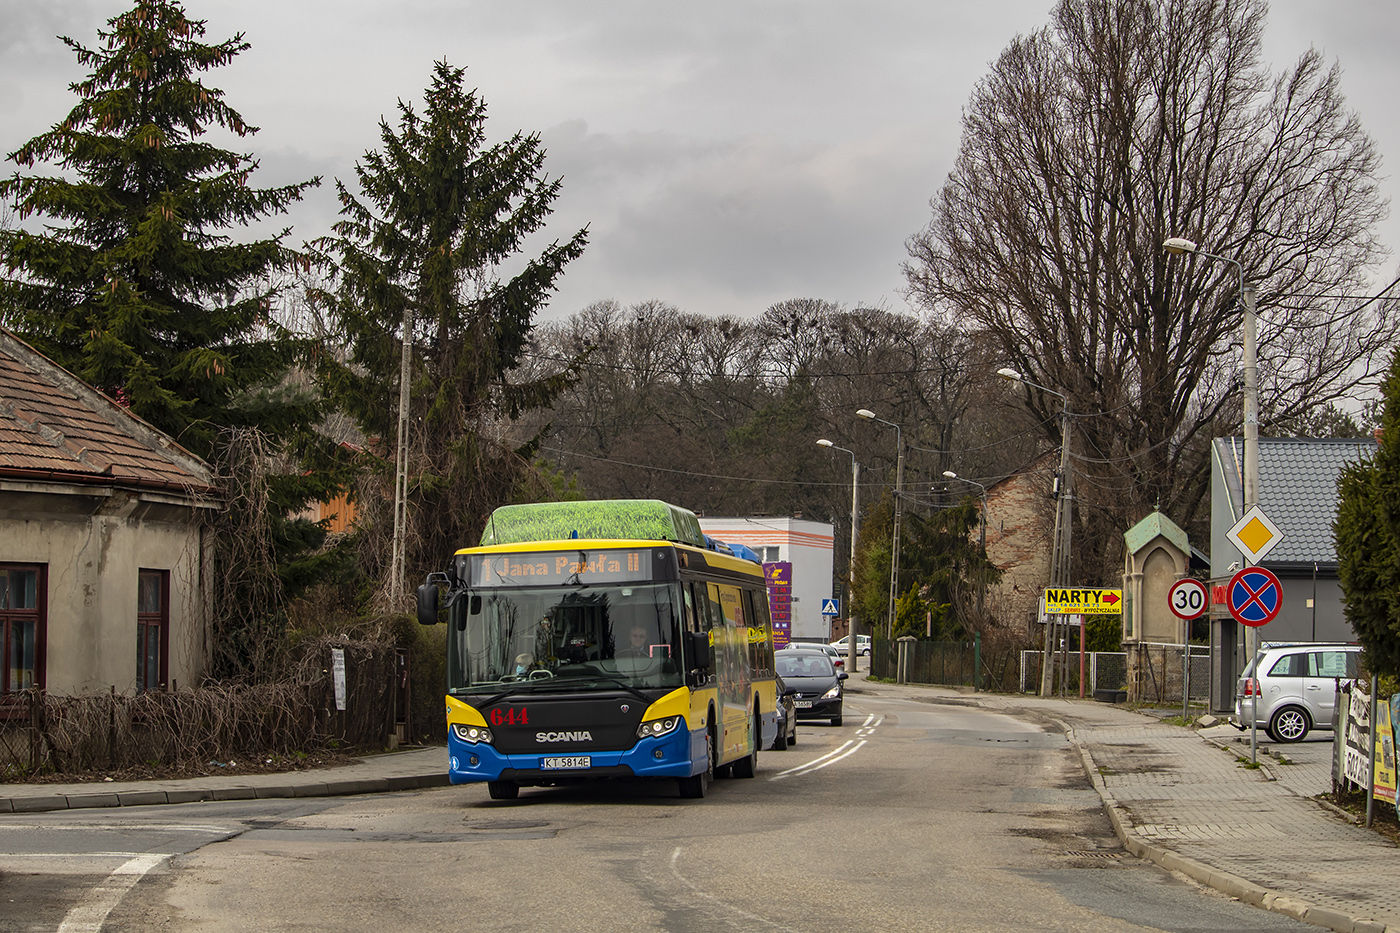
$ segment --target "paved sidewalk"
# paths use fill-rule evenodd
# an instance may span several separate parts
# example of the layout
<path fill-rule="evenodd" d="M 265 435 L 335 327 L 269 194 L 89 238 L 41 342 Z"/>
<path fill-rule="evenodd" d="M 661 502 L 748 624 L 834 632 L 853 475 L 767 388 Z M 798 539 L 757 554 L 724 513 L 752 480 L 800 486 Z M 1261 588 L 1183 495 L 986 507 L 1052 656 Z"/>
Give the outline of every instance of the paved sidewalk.
<path fill-rule="evenodd" d="M 364 757 L 359 763 L 331 768 L 268 774 L 237 774 L 236 769 L 227 774 L 183 779 L 63 784 L 0 784 L 0 813 L 95 807 L 110 807 L 278 797 L 303 797 L 374 793 L 448 785 L 446 748 L 429 746 Z"/>
<path fill-rule="evenodd" d="M 850 681 L 853 690 L 873 695 L 920 695 L 926 700 L 972 703 L 987 709 L 1037 712 L 1062 723 L 1127 850 L 1246 902 L 1342 933 L 1400 933 L 1400 849 L 1378 834 L 1354 824 L 1313 798 L 1331 787 L 1330 768 L 1323 765 L 1286 766 L 1259 755 L 1260 768 L 1248 769 L 1249 745 L 1235 742 L 1233 730 L 1197 731 L 1116 706 L 1082 700 L 966 693 L 942 688 L 865 683 L 861 672 Z"/>

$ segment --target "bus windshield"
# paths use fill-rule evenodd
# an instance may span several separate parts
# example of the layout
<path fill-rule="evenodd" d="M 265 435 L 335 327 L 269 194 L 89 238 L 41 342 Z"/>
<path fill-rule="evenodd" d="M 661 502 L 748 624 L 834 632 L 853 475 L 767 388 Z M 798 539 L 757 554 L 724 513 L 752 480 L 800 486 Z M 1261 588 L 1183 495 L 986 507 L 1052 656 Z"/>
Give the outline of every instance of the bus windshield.
<path fill-rule="evenodd" d="M 452 695 L 494 694 L 504 691 L 671 688 L 683 685 L 684 670 L 680 653 L 680 592 L 676 583 L 630 585 L 525 587 L 521 588 L 491 587 L 467 591 L 453 606 L 448 651 L 448 689 Z"/>

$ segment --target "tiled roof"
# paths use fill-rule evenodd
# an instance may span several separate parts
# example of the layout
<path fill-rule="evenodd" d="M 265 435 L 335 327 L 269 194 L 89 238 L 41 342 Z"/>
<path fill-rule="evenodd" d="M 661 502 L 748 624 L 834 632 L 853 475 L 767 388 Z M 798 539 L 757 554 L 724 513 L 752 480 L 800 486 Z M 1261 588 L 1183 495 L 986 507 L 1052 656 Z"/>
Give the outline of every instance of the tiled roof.
<path fill-rule="evenodd" d="M 1378 446 L 1372 438 L 1330 439 L 1260 437 L 1259 442 L 1259 507 L 1283 531 L 1283 539 L 1266 555 L 1265 564 L 1292 562 L 1336 562 L 1331 528 L 1338 505 L 1337 478 L 1344 466 L 1373 456 Z M 1230 488 L 1232 512 L 1237 518 L 1240 513 L 1241 481 L 1237 465 L 1243 465 L 1243 438 L 1224 438 L 1217 440 L 1227 467 L 1226 475 Z"/>
<path fill-rule="evenodd" d="M 42 479 L 74 483 L 95 483 L 206 490 L 214 484 L 208 465 L 176 444 L 172 439 L 38 353 L 9 332 L 0 327 L 0 476 Z"/>

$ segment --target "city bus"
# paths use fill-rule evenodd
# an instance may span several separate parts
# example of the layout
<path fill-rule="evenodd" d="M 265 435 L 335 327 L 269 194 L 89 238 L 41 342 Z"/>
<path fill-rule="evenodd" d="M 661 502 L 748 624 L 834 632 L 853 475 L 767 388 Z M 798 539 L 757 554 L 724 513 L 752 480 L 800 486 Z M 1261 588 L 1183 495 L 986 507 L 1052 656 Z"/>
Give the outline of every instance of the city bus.
<path fill-rule="evenodd" d="M 431 574 L 418 591 L 418 618 L 425 626 L 446 622 L 449 777 L 453 784 L 485 782 L 492 799 L 515 799 L 520 788 L 613 778 L 675 779 L 682 797 L 704 797 L 713 776 L 753 777 L 759 751 L 776 739 L 776 684 L 771 623 L 763 566 L 735 556 L 722 544 L 707 542 L 694 513 L 658 500 L 608 500 L 505 506 L 492 513 L 478 546 L 457 551 L 447 572 Z"/>

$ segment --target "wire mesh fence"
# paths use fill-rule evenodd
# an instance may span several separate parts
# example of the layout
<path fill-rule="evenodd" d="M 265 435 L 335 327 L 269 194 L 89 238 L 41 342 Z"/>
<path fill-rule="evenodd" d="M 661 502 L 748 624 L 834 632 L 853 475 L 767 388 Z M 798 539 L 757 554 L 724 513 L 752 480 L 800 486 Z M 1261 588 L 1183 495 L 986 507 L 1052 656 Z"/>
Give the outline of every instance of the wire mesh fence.
<path fill-rule="evenodd" d="M 1079 696 L 1081 679 L 1085 685 L 1083 695 L 1104 699 L 1130 700 L 1135 703 L 1160 706 L 1207 705 L 1210 692 L 1210 650 L 1208 646 L 1169 644 L 1136 644 L 1121 652 L 1088 652 L 1084 654 L 1082 678 L 1080 654 L 1072 652 L 1052 653 L 1049 690 L 1052 695 Z M 1019 692 L 1040 693 L 1044 671 L 1042 650 L 1020 651 Z M 1182 690 L 1183 682 L 1186 686 L 1186 696 Z"/>

